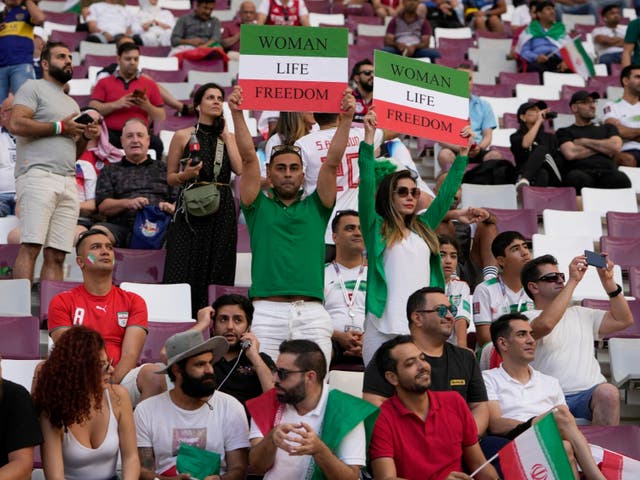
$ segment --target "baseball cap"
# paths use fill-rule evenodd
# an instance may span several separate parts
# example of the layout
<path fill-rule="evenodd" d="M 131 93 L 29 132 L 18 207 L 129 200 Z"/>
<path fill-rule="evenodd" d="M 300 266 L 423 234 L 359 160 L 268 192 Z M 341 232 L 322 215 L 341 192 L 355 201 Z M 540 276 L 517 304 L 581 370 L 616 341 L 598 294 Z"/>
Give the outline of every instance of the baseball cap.
<path fill-rule="evenodd" d="M 521 105 L 520 106 L 517 111 L 517 115 L 519 116 L 526 113 L 529 109 L 536 107 L 542 110 L 546 109 L 548 107 L 546 103 L 543 101 L 534 101 L 532 102 L 526 102 Z"/>
<path fill-rule="evenodd" d="M 572 96 L 569 103 L 570 106 L 578 102 L 580 102 L 588 98 L 591 98 L 595 100 L 600 98 L 600 96 L 598 92 L 589 92 L 585 90 L 580 90 L 582 91 L 575 92 Z"/>
<path fill-rule="evenodd" d="M 196 330 L 189 330 L 175 334 L 170 337 L 165 344 L 168 361 L 165 368 L 154 373 L 166 373 L 172 365 L 184 359 L 188 358 L 210 351 L 213 353 L 213 362 L 216 363 L 229 350 L 229 345 L 226 339 L 221 336 L 216 336 L 205 341 L 201 333 Z"/>

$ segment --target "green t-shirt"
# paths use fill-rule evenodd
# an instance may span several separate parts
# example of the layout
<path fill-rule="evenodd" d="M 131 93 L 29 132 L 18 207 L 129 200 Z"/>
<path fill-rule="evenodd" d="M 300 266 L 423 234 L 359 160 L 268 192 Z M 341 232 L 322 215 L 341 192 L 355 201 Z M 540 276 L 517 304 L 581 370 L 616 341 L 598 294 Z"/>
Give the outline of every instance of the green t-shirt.
<path fill-rule="evenodd" d="M 624 43 L 630 43 L 634 44 L 634 49 L 632 53 L 631 60 L 631 64 L 636 64 L 640 63 L 640 19 L 635 19 L 629 23 L 625 36 Z"/>
<path fill-rule="evenodd" d="M 251 205 L 242 207 L 250 235 L 252 258 L 251 272 L 252 283 L 249 293 L 250 298 L 291 295 L 309 296 L 323 301 L 325 248 L 324 234 L 332 209 L 324 206 L 316 191 L 315 192 L 309 196 L 286 207 L 277 197 L 270 198 L 260 193 Z"/>

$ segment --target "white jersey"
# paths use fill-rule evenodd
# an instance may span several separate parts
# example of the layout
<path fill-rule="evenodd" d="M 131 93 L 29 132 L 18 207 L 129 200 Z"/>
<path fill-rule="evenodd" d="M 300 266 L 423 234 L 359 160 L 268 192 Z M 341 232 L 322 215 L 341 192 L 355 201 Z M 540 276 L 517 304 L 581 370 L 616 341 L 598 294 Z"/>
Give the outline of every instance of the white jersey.
<path fill-rule="evenodd" d="M 367 266 L 358 266 L 350 269 L 336 262 L 332 262 L 325 265 L 324 306 L 331 317 L 333 324 L 333 329 L 342 332 L 352 328 L 362 332 L 364 328 Z M 354 290 L 357 284 L 358 288 L 354 295 Z M 339 276 L 336 270 L 336 264 L 339 270 Z M 345 294 L 351 305 L 350 309 Z"/>
<path fill-rule="evenodd" d="M 364 140 L 364 127 L 351 127 L 346 149 L 341 162 L 337 170 L 337 195 L 334 210 L 328 224 L 325 237 L 325 243 L 333 244 L 332 234 L 330 225 L 336 211 L 349 209 L 358 210 L 358 195 L 359 177 L 358 156 L 360 142 Z M 299 139 L 295 144 L 300 147 L 304 167 L 305 177 L 304 189 L 305 195 L 309 195 L 316 190 L 319 171 L 322 164 L 326 159 L 331 142 L 336 130 L 335 127 L 311 133 Z M 376 130 L 374 148 L 379 148 L 385 135 L 382 130 Z"/>
<path fill-rule="evenodd" d="M 503 281 L 501 277 L 498 276 L 485 281 L 477 286 L 474 292 L 473 299 L 473 321 L 476 326 L 481 325 L 489 325 L 498 318 L 507 313 L 525 312 L 534 308 L 534 304 L 522 288 L 517 292 L 512 291 Z"/>
<path fill-rule="evenodd" d="M 179 446 L 182 442 L 221 455 L 220 474 L 224 474 L 226 470 L 225 452 L 249 447 L 248 424 L 245 410 L 238 400 L 217 390 L 207 402 L 197 410 L 184 410 L 173 403 L 168 391 L 142 401 L 135 409 L 134 415 L 138 447 L 152 447 L 155 455 L 155 472 L 162 474 L 176 465 Z"/>
<path fill-rule="evenodd" d="M 640 128 L 640 101 L 632 105 L 622 98 L 606 104 L 604 111 L 604 120 L 611 118 L 619 120 L 623 126 L 631 128 Z M 622 147 L 622 151 L 632 150 L 636 150 L 640 149 L 640 142 L 636 141 L 629 141 L 625 140 Z"/>
<path fill-rule="evenodd" d="M 451 304 L 457 306 L 457 313 L 454 320 L 465 319 L 468 328 L 471 322 L 472 318 L 471 308 L 472 300 L 469 287 L 466 282 L 461 280 L 452 278 L 446 285 L 445 292 Z M 457 345 L 457 339 L 455 330 L 453 330 L 448 340 L 452 344 Z"/>

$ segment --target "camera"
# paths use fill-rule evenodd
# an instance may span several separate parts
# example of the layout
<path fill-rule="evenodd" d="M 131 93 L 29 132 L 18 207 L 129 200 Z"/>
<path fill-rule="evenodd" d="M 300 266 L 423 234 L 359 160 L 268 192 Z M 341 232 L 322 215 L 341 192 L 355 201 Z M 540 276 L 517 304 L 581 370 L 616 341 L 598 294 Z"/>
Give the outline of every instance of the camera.
<path fill-rule="evenodd" d="M 558 114 L 557 112 L 553 111 L 549 111 L 544 114 L 544 118 L 548 120 L 557 118 Z"/>

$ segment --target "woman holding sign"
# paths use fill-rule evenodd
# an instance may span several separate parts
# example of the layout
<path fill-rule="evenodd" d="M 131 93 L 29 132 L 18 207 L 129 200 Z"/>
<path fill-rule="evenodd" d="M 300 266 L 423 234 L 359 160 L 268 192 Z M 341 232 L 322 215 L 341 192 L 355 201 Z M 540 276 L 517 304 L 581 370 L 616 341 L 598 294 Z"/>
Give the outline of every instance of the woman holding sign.
<path fill-rule="evenodd" d="M 386 175 L 376 189 L 376 164 L 373 145 L 376 123 L 375 113 L 371 108 L 364 118 L 365 140 L 360 144 L 359 159 L 360 176 L 359 195 L 359 209 L 362 232 L 368 254 L 368 265 L 365 331 L 363 345 L 363 358 L 366 366 L 380 345 L 396 335 L 409 333 L 406 315 L 406 302 L 411 293 L 425 286 L 434 286 L 444 289 L 445 284 L 435 229 L 447 212 L 460 185 L 468 160 L 466 147 L 461 150 L 438 193 L 427 210 L 418 216 L 417 209 L 420 191 L 416 184 L 415 173 L 406 169 Z"/>

